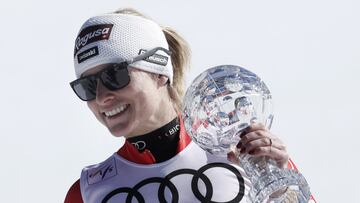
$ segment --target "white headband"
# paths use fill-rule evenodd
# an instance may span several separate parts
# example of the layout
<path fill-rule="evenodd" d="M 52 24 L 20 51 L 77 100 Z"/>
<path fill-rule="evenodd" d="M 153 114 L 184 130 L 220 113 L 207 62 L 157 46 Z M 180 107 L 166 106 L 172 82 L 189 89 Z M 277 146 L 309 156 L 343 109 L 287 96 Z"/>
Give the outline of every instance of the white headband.
<path fill-rule="evenodd" d="M 117 63 L 130 60 L 140 54 L 157 47 L 161 47 L 169 49 L 164 33 L 158 24 L 150 20 L 137 16 L 122 14 L 108 14 L 94 17 L 86 21 L 81 28 L 75 42 L 74 57 L 74 62 L 76 77 L 79 78 L 84 72 L 101 64 L 113 63 Z M 173 79 L 173 70 L 171 62 L 171 57 L 164 52 L 160 50 L 155 54 L 143 60 L 132 63 L 130 67 L 150 72 L 167 76 L 172 84 Z"/>

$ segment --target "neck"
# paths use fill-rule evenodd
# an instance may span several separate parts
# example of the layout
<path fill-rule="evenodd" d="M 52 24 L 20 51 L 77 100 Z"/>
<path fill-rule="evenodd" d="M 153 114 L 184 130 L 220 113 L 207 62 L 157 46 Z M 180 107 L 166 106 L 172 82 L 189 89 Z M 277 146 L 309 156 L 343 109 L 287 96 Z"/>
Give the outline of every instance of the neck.
<path fill-rule="evenodd" d="M 163 126 L 149 133 L 126 139 L 130 142 L 130 143 L 134 145 L 140 153 L 144 152 L 146 150 L 150 152 L 154 157 L 157 163 L 165 161 L 171 158 L 176 155 L 177 151 L 176 151 L 178 144 L 180 131 L 180 127 L 179 118 L 176 118 L 171 121 Z"/>

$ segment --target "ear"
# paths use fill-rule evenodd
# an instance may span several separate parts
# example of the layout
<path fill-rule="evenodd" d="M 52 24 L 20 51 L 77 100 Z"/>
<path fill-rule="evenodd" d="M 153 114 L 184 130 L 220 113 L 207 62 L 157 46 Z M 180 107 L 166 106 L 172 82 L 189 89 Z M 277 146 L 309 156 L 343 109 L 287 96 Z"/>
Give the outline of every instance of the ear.
<path fill-rule="evenodd" d="M 158 75 L 158 79 L 159 85 L 163 86 L 167 84 L 169 80 L 170 79 L 166 76 L 162 75 Z"/>

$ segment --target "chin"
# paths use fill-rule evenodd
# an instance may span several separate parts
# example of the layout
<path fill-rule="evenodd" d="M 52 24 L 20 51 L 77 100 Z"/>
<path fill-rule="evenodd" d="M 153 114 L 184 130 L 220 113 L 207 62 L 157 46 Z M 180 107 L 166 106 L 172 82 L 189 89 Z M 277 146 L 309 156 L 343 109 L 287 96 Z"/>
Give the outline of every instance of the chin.
<path fill-rule="evenodd" d="M 115 137 L 125 137 L 125 132 L 123 130 L 119 130 L 109 129 L 110 133 Z"/>
<path fill-rule="evenodd" d="M 111 133 L 114 137 L 126 137 L 124 138 L 128 137 L 129 134 L 131 134 L 128 128 L 128 126 L 124 128 L 125 127 L 115 126 L 117 127 L 109 128 L 108 128 Z"/>

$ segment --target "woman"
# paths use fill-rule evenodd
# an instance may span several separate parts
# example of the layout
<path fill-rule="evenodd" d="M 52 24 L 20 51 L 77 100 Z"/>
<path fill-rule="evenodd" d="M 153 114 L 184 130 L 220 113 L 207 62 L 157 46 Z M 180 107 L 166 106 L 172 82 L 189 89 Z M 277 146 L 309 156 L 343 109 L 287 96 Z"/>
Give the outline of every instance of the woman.
<path fill-rule="evenodd" d="M 84 23 L 75 42 L 74 59 L 75 71 L 78 79 L 72 82 L 71 86 L 79 98 L 85 101 L 98 120 L 109 129 L 114 136 L 127 138 L 125 144 L 115 153 L 102 163 L 86 167 L 82 171 L 80 179 L 76 181 L 70 189 L 65 199 L 65 203 L 92 202 L 219 202 L 243 202 L 251 184 L 242 169 L 226 159 L 213 156 L 200 149 L 185 132 L 180 113 L 183 90 L 183 73 L 189 62 L 189 49 L 186 42 L 172 29 L 160 26 L 133 9 L 123 9 L 113 13 L 92 17 Z M 242 136 L 242 143 L 238 144 L 239 151 L 257 156 L 267 156 L 273 158 L 279 166 L 284 168 L 288 166 L 289 157 L 285 147 L 279 139 L 258 123 L 250 126 Z M 236 156 L 231 152 L 228 159 L 236 163 Z"/>

